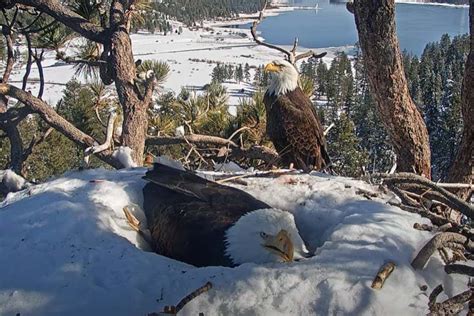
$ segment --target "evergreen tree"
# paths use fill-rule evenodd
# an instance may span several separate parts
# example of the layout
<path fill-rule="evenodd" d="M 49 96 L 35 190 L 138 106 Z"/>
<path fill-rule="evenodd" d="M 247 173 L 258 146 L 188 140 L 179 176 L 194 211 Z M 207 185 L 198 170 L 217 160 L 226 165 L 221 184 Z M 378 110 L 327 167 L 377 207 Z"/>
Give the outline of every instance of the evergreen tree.
<path fill-rule="evenodd" d="M 250 67 L 248 63 L 246 63 L 244 67 L 244 78 L 247 83 L 250 83 L 251 77 L 250 71 Z"/>
<path fill-rule="evenodd" d="M 239 83 L 244 80 L 244 72 L 243 68 L 241 64 L 240 64 L 236 67 L 235 71 L 234 76 L 235 81 Z"/>

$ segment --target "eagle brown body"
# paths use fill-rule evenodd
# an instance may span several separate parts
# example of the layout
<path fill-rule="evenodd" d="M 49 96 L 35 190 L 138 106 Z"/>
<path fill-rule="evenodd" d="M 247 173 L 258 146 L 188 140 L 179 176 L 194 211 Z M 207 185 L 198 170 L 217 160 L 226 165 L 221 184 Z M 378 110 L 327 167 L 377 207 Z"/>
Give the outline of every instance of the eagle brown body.
<path fill-rule="evenodd" d="M 270 208 L 268 204 L 258 200 L 249 194 L 236 188 L 222 185 L 202 178 L 188 171 L 182 171 L 160 164 L 155 164 L 153 169 L 148 171 L 144 178 L 150 182 L 144 186 L 144 209 L 151 235 L 153 250 L 162 255 L 197 266 L 234 266 L 231 260 L 225 253 L 225 233 L 240 217 L 254 210 Z"/>
<path fill-rule="evenodd" d="M 267 134 L 278 152 L 283 166 L 289 166 L 292 162 L 296 168 L 309 172 L 313 169 L 320 170 L 327 166 L 331 162 L 327 153 L 323 129 L 315 109 L 311 101 L 303 92 L 299 86 L 294 89 L 281 95 L 271 94 L 269 91 L 265 94 L 264 101 L 266 109 L 267 125 Z"/>

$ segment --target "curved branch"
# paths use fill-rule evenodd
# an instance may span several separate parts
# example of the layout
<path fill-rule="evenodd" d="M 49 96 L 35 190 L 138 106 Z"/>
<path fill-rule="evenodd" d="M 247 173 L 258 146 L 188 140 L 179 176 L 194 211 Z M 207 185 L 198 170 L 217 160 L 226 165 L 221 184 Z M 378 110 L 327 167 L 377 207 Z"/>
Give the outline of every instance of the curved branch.
<path fill-rule="evenodd" d="M 84 18 L 56 0 L 15 0 L 16 3 L 35 8 L 46 13 L 55 19 L 91 41 L 102 43 L 106 41 L 108 37 L 103 34 L 107 31 Z"/>
<path fill-rule="evenodd" d="M 376 178 L 381 178 L 387 185 L 419 185 L 427 189 L 433 190 L 425 194 L 425 196 L 435 196 L 441 202 L 458 211 L 470 218 L 474 220 L 474 206 L 459 198 L 452 193 L 446 190 L 424 177 L 415 174 L 402 172 L 403 173 L 391 174 L 381 174 L 379 173 L 372 175 Z"/>
<path fill-rule="evenodd" d="M 23 103 L 33 112 L 39 114 L 44 121 L 81 147 L 85 149 L 98 143 L 95 139 L 81 131 L 57 113 L 55 112 L 53 108 L 40 99 L 35 97 L 31 94 L 11 85 L 2 83 L 0 86 L 0 95 L 7 95 L 14 98 Z M 108 150 L 97 153 L 97 157 L 114 167 L 118 169 L 123 167 L 119 160 L 112 157 L 112 151 Z"/>
<path fill-rule="evenodd" d="M 437 235 L 432 238 L 420 251 L 414 259 L 411 264 L 414 269 L 418 270 L 422 270 L 425 266 L 435 251 L 442 248 L 447 247 L 460 246 L 471 249 L 473 248 L 473 244 L 467 237 L 457 233 L 446 232 Z"/>

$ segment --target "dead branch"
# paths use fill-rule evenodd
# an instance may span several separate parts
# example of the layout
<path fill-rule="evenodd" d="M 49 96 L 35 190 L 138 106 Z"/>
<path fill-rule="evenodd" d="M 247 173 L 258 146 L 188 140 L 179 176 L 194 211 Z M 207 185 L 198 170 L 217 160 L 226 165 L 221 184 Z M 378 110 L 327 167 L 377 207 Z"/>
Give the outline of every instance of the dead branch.
<path fill-rule="evenodd" d="M 425 224 L 415 223 L 413 226 L 414 229 L 422 231 L 433 231 L 434 229 L 434 227 L 430 225 Z"/>
<path fill-rule="evenodd" d="M 460 264 L 449 264 L 444 267 L 445 272 L 449 274 L 460 274 L 467 275 L 471 277 L 474 277 L 474 267 L 469 266 Z"/>
<path fill-rule="evenodd" d="M 393 262 L 388 262 L 383 265 L 378 272 L 372 283 L 371 287 L 374 289 L 380 289 L 383 287 L 384 283 L 394 270 L 396 266 Z"/>
<path fill-rule="evenodd" d="M 22 159 L 23 159 L 24 162 L 32 153 L 34 148 L 44 142 L 54 129 L 51 127 L 50 127 L 39 137 L 38 137 L 35 135 L 31 141 L 28 147 L 24 150 Z"/>
<path fill-rule="evenodd" d="M 106 131 L 106 137 L 105 142 L 101 144 L 96 146 L 92 146 L 88 148 L 85 150 L 85 154 L 88 156 L 92 154 L 96 154 L 100 152 L 104 151 L 110 148 L 112 144 L 112 139 L 114 131 L 114 123 L 117 116 L 117 114 L 115 110 L 111 110 L 109 114 L 107 126 Z"/>
<path fill-rule="evenodd" d="M 421 176 L 410 173 L 399 173 L 391 175 L 389 174 L 381 174 L 379 173 L 372 176 L 383 179 L 383 182 L 390 187 L 397 187 L 401 189 L 406 189 L 412 192 L 418 189 L 423 192 L 425 192 L 424 197 L 427 198 L 437 200 L 458 211 L 470 218 L 474 220 L 474 206 L 459 198 L 450 192 L 439 186 L 435 183 Z M 405 197 L 400 196 L 398 192 L 394 191 L 403 200 Z"/>
<path fill-rule="evenodd" d="M 456 315 L 463 310 L 464 306 L 472 297 L 472 293 L 471 289 L 461 293 L 440 303 L 437 303 L 436 300 L 438 296 L 443 290 L 442 284 L 434 289 L 429 298 L 429 307 L 430 313 L 427 315 L 433 316 Z"/>
<path fill-rule="evenodd" d="M 276 45 L 265 42 L 259 39 L 257 32 L 257 28 L 259 24 L 263 21 L 264 16 L 264 12 L 266 9 L 268 4 L 268 0 L 266 0 L 262 9 L 259 14 L 259 17 L 252 24 L 250 29 L 252 37 L 257 44 L 267 47 L 271 49 L 277 50 L 285 54 L 287 61 L 295 65 L 297 61 L 302 59 L 311 57 L 316 59 L 324 57 L 328 53 L 325 52 L 318 54 L 311 50 L 301 54 L 297 55 L 296 51 L 299 39 L 295 38 L 294 44 L 291 50 L 289 51 L 283 48 Z"/>
<path fill-rule="evenodd" d="M 147 315 L 150 316 L 157 316 L 166 314 L 171 315 L 177 315 L 178 312 L 183 309 L 185 305 L 195 298 L 204 293 L 210 290 L 213 286 L 211 282 L 207 282 L 205 285 L 197 289 L 185 297 L 175 306 L 166 306 L 164 307 L 164 311 L 160 313 L 151 313 Z"/>
<path fill-rule="evenodd" d="M 39 56 L 35 48 L 35 54 L 33 55 L 36 65 L 38 69 L 39 78 L 40 80 L 40 84 L 38 93 L 37 97 L 40 99 L 42 99 L 43 94 L 44 90 L 44 85 L 45 81 L 44 78 L 44 74 L 43 70 L 42 63 L 44 52 L 44 50 L 41 50 L 41 54 L 40 52 Z"/>
<path fill-rule="evenodd" d="M 213 145 L 214 146 L 219 146 L 221 150 L 218 155 L 222 157 L 225 156 L 236 159 L 242 158 L 253 159 L 259 159 L 264 161 L 268 164 L 273 164 L 279 160 L 278 154 L 274 150 L 264 146 L 255 145 L 249 148 L 241 148 L 236 143 L 231 140 L 214 136 L 195 134 L 189 134 L 191 135 L 179 136 L 160 136 L 148 137 L 146 141 L 146 146 L 151 146 L 155 145 L 159 146 L 181 144 L 191 144 L 201 146 Z"/>
<path fill-rule="evenodd" d="M 418 270 L 422 270 L 425 266 L 433 254 L 436 250 L 444 248 L 448 248 L 456 250 L 464 249 L 465 248 L 472 249 L 474 245 L 467 237 L 457 233 L 445 232 L 446 233 L 441 233 L 435 236 L 421 249 L 417 255 L 413 260 L 411 264 L 414 269 Z"/>
<path fill-rule="evenodd" d="M 30 34 L 24 34 L 27 44 L 27 60 L 26 67 L 22 82 L 22 90 L 26 90 L 26 89 L 28 78 L 30 74 L 32 62 L 32 57 L 33 53 L 31 43 L 31 39 L 29 35 Z"/>
<path fill-rule="evenodd" d="M 51 16 L 56 20 L 67 26 L 76 32 L 88 39 L 95 42 L 102 43 L 107 41 L 107 31 L 84 18 L 67 7 L 57 0 L 16 0 L 15 3 L 36 8 L 40 11 L 44 12 Z"/>
<path fill-rule="evenodd" d="M 49 105 L 40 99 L 14 86 L 0 82 L 0 95 L 10 96 L 25 104 L 26 107 L 33 112 L 39 114 L 44 121 L 81 147 L 86 148 L 93 146 L 98 142 L 95 139 L 81 131 L 61 116 Z M 98 158 L 118 169 L 123 167 L 119 160 L 113 157 L 110 149 L 96 154 Z"/>

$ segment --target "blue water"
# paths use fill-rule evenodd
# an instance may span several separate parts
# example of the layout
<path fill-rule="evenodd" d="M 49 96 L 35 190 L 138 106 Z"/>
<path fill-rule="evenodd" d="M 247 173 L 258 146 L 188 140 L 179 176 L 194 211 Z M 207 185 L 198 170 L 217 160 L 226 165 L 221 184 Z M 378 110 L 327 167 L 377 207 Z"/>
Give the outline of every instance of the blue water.
<path fill-rule="evenodd" d="M 327 0 L 303 0 L 295 2 L 295 6 L 306 5 L 314 7 L 317 2 L 320 10 L 299 10 L 284 12 L 277 16 L 269 16 L 259 25 L 258 29 L 267 41 L 279 45 L 292 45 L 295 37 L 299 38 L 300 45 L 304 47 L 329 47 L 351 45 L 358 41 L 354 18 L 346 9 L 345 4 L 337 4 L 331 3 Z M 402 50 L 406 50 L 415 54 L 420 55 L 427 43 L 440 40 L 442 34 L 446 33 L 453 36 L 469 32 L 469 25 L 468 8 L 411 4 L 396 4 L 396 18 L 397 30 Z M 243 28 L 250 28 L 250 23 L 237 26 Z"/>

